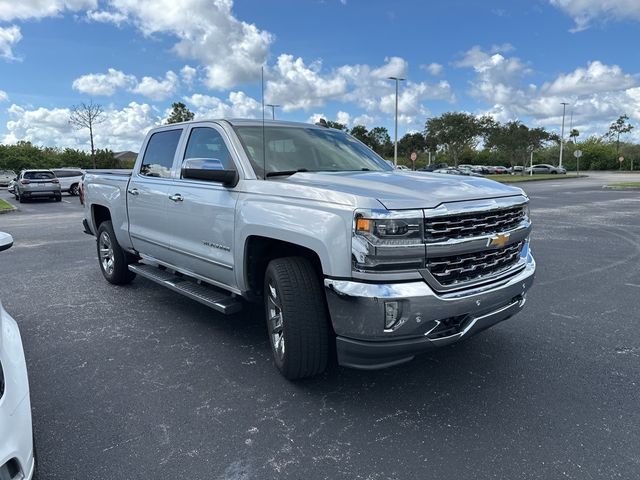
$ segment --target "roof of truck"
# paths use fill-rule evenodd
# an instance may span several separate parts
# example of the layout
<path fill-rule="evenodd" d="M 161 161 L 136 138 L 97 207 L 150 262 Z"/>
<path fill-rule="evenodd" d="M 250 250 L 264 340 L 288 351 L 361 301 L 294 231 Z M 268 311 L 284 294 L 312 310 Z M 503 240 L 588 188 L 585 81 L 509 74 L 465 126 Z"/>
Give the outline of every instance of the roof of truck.
<path fill-rule="evenodd" d="M 248 118 L 207 118 L 205 119 L 194 120 L 183 122 L 181 122 L 169 125 L 162 125 L 162 127 L 206 122 L 225 122 L 230 124 L 233 126 L 263 126 L 263 121 L 261 118 L 250 119 Z M 294 127 L 315 128 L 319 129 L 330 128 L 309 123 L 285 121 L 279 120 L 269 120 L 265 119 L 264 121 L 264 125 L 271 127 L 275 126 L 286 127 Z"/>

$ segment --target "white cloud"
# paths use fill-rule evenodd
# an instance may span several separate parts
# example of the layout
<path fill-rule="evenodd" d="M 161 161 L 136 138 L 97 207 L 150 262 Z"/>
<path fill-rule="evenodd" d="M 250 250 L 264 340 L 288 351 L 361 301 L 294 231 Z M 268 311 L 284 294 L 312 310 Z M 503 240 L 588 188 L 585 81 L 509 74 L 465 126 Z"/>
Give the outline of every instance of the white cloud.
<path fill-rule="evenodd" d="M 593 61 L 588 64 L 587 68 L 579 68 L 568 74 L 560 74 L 552 83 L 543 85 L 543 90 L 550 95 L 580 95 L 621 90 L 629 88 L 638 84 L 637 79 L 630 75 L 624 73 L 620 67 L 616 65 L 609 66 L 604 64 L 599 61 Z"/>
<path fill-rule="evenodd" d="M 307 66 L 301 58 L 294 59 L 292 55 L 283 54 L 278 57 L 274 70 L 270 75 L 273 79 L 266 81 L 265 97 L 268 103 L 282 104 L 284 112 L 299 109 L 307 110 L 322 105 L 328 100 L 337 98 L 346 92 L 347 82 L 342 76 L 329 74 L 324 76 L 320 74 L 321 62 L 315 62 Z"/>
<path fill-rule="evenodd" d="M 88 131 L 73 129 L 69 123 L 70 110 L 66 108 L 60 108 L 48 109 L 44 108 L 30 109 L 13 104 L 8 110 L 10 119 L 7 125 L 8 132 L 1 142 L 10 144 L 21 140 L 30 141 L 35 144 L 47 146 L 78 148 L 86 151 L 90 149 Z M 105 110 L 105 121 L 95 127 L 94 140 L 97 148 L 108 148 L 114 151 L 128 150 L 137 151 L 147 131 L 152 127 L 160 123 L 160 119 L 150 105 L 133 102 L 119 110 L 110 108 Z"/>
<path fill-rule="evenodd" d="M 22 35 L 19 27 L 15 25 L 8 27 L 4 28 L 0 27 L 0 57 L 10 60 L 16 60 L 16 58 L 13 54 L 13 46 L 17 43 L 22 39 Z"/>
<path fill-rule="evenodd" d="M 184 99 L 188 106 L 194 107 L 195 119 L 240 117 L 249 118 L 259 118 L 262 114 L 262 110 L 261 103 L 253 98 L 248 96 L 243 92 L 230 92 L 226 101 L 214 96 L 199 94 L 194 94 Z"/>
<path fill-rule="evenodd" d="M 550 4 L 562 10 L 570 16 L 575 21 L 575 26 L 570 31 L 577 32 L 587 29 L 595 21 L 604 21 L 612 19 L 618 20 L 627 19 L 640 20 L 640 2 L 637 0 L 549 0 Z"/>
<path fill-rule="evenodd" d="M 385 65 L 371 71 L 371 75 L 376 78 L 383 79 L 387 79 L 390 77 L 407 78 L 408 64 L 402 57 L 389 57 L 385 59 Z"/>
<path fill-rule="evenodd" d="M 353 125 L 355 126 L 359 125 L 363 125 L 369 128 L 373 127 L 378 122 L 378 118 L 365 114 L 358 116 L 353 119 Z"/>
<path fill-rule="evenodd" d="M 443 70 L 443 65 L 442 65 L 438 63 L 429 63 L 431 64 L 421 66 L 421 69 L 422 68 L 427 71 L 430 75 L 437 76 L 441 74 Z"/>
<path fill-rule="evenodd" d="M 151 77 L 145 76 L 131 91 L 142 95 L 154 100 L 165 100 L 176 92 L 179 84 L 179 77 L 172 71 L 168 71 L 165 75 L 165 80 L 157 80 Z"/>
<path fill-rule="evenodd" d="M 337 115 L 336 116 L 336 121 L 347 126 L 351 125 L 350 124 L 351 117 L 349 113 L 342 111 L 338 111 Z"/>
<path fill-rule="evenodd" d="M 534 124 L 555 130 L 562 122 L 562 102 L 567 102 L 567 117 L 573 112 L 574 125 L 579 125 L 584 136 L 597 132 L 602 133 L 621 114 L 627 112 L 632 119 L 640 122 L 640 81 L 637 76 L 625 73 L 618 65 L 607 65 L 599 61 L 593 61 L 568 73 L 560 73 L 556 78 L 541 85 L 531 84 L 522 85 L 522 79 L 531 70 L 516 58 L 508 58 L 500 54 L 490 54 L 477 47 L 473 47 L 457 65 L 461 67 L 472 68 L 475 72 L 475 77 L 471 82 L 471 94 L 492 106 L 481 113 L 489 114 L 501 122 L 518 119 L 531 119 Z"/>
<path fill-rule="evenodd" d="M 1 90 L 0 91 L 0 103 L 5 102 L 7 102 L 9 99 L 8 95 L 5 91 Z"/>
<path fill-rule="evenodd" d="M 170 34 L 179 40 L 174 46 L 174 50 L 180 57 L 199 61 L 203 66 L 206 74 L 205 83 L 210 89 L 229 89 L 243 82 L 256 81 L 260 74 L 260 66 L 266 62 L 273 37 L 270 33 L 259 29 L 254 25 L 240 21 L 234 17 L 232 12 L 233 0 L 185 0 L 178 2 L 171 0 L 150 0 L 142 2 L 138 0 L 111 0 L 111 7 L 131 20 L 145 35 Z"/>
<path fill-rule="evenodd" d="M 181 77 L 183 82 L 189 86 L 191 86 L 197 74 L 197 69 L 185 64 L 180 71 Z"/>
<path fill-rule="evenodd" d="M 98 0 L 5 0 L 0 0 L 0 21 L 4 21 L 34 19 L 39 19 L 47 17 L 56 16 L 67 10 L 72 11 L 76 11 L 88 9 L 96 9 Z"/>
<path fill-rule="evenodd" d="M 121 71 L 109 68 L 107 74 L 89 74 L 81 76 L 73 81 L 72 88 L 80 92 L 91 95 L 100 95 L 109 96 L 114 95 L 117 89 L 132 88 L 137 82 L 135 76 L 126 74 Z"/>
<path fill-rule="evenodd" d="M 327 116 L 322 113 L 313 113 L 308 119 L 307 117 L 306 123 L 316 124 L 317 123 L 322 119 L 323 119 L 327 120 Z"/>
<path fill-rule="evenodd" d="M 127 16 L 122 13 L 103 10 L 91 10 L 86 13 L 86 18 L 91 21 L 102 23 L 112 23 L 119 26 L 127 21 Z"/>

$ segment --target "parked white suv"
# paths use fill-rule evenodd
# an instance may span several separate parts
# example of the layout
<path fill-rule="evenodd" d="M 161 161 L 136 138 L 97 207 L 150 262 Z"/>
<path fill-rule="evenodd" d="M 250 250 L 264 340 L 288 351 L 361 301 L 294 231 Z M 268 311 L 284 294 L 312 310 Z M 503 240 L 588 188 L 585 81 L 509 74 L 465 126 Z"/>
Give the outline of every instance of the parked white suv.
<path fill-rule="evenodd" d="M 61 192 L 68 192 L 71 196 L 75 196 L 79 195 L 79 187 L 84 171 L 78 168 L 60 168 L 56 169 L 51 169 L 60 182 Z"/>

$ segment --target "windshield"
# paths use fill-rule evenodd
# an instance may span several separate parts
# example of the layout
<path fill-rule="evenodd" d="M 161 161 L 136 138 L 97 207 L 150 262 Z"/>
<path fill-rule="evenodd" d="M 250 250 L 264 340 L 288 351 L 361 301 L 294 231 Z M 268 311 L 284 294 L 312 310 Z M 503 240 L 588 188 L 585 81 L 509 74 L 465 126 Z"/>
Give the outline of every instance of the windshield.
<path fill-rule="evenodd" d="M 313 171 L 331 172 L 350 171 L 389 171 L 393 169 L 386 162 L 361 143 L 343 132 L 327 129 L 296 127 L 264 127 L 264 144 L 263 141 L 263 126 L 254 126 L 250 127 L 234 127 L 251 162 L 257 177 L 263 177 L 280 172 Z M 266 154 L 263 158 L 263 143 L 266 148 Z"/>

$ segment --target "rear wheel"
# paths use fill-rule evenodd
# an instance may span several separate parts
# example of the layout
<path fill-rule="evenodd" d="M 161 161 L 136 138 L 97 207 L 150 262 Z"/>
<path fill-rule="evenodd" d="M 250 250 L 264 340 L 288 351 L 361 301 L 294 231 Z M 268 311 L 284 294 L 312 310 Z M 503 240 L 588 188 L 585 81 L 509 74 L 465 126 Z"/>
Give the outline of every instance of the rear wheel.
<path fill-rule="evenodd" d="M 60 194 L 58 194 L 54 197 L 56 202 L 61 202 L 62 198 L 62 195 Z"/>
<path fill-rule="evenodd" d="M 270 342 L 276 365 L 285 377 L 292 380 L 313 376 L 323 372 L 327 365 L 329 350 L 328 346 L 329 340 L 328 316 L 321 284 L 318 274 L 309 260 L 301 257 L 286 257 L 272 260 L 267 267 L 264 283 L 264 290 L 266 317 Z"/>
<path fill-rule="evenodd" d="M 100 267 L 103 275 L 108 282 L 116 285 L 120 285 L 129 283 L 135 278 L 135 274 L 128 269 L 128 264 L 135 262 L 135 257 L 122 249 L 118 243 L 115 235 L 111 221 L 105 221 L 100 224 L 97 234 L 97 250 Z"/>

